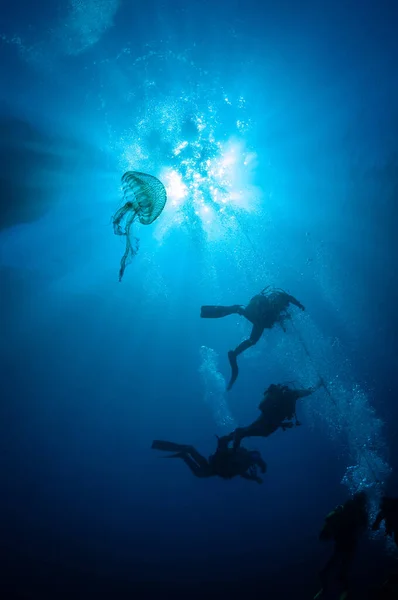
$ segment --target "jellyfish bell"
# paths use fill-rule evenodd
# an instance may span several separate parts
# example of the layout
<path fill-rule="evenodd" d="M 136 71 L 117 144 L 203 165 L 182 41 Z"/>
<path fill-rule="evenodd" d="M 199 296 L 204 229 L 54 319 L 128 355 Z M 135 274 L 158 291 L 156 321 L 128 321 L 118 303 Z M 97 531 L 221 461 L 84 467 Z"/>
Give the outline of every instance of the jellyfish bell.
<path fill-rule="evenodd" d="M 137 218 L 141 224 L 148 225 L 154 222 L 162 212 L 167 200 L 166 190 L 163 184 L 155 177 L 151 175 L 135 171 L 127 171 L 122 178 L 122 186 L 125 203 L 121 208 L 117 210 L 113 217 L 113 226 L 115 235 L 126 236 L 126 245 L 124 254 L 121 260 L 119 274 L 119 281 L 123 279 L 124 272 L 127 265 L 137 253 L 139 248 L 139 239 L 132 235 L 131 229 L 133 223 Z"/>

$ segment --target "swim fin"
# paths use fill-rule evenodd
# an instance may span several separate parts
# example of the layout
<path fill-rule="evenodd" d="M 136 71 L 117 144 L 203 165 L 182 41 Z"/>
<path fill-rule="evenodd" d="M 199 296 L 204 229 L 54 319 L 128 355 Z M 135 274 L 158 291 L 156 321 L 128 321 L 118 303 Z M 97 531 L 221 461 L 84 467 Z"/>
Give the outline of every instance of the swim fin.
<path fill-rule="evenodd" d="M 187 453 L 185 451 L 181 451 L 167 456 L 162 457 L 164 458 L 183 458 L 187 456 Z"/>
<path fill-rule="evenodd" d="M 230 391 L 236 380 L 238 376 L 239 370 L 238 372 L 237 358 L 234 351 L 232 351 L 232 350 L 228 352 L 228 357 L 231 367 L 232 372 L 231 374 L 231 378 L 227 387 L 227 391 Z"/>
<path fill-rule="evenodd" d="M 200 313 L 201 318 L 220 318 L 234 314 L 238 314 L 242 309 L 241 305 L 225 306 L 219 306 L 207 305 L 201 307 L 201 315 Z"/>
<path fill-rule="evenodd" d="M 157 440 L 153 440 L 151 448 L 154 449 L 169 452 L 173 452 L 178 453 L 185 452 L 188 447 L 187 445 L 175 443 L 167 441 Z"/>

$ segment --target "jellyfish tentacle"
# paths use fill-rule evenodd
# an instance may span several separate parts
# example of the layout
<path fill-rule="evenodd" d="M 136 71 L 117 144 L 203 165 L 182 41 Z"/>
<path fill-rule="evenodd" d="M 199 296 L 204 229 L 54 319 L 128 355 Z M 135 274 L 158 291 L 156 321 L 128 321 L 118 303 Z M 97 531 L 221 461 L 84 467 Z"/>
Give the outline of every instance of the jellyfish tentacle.
<path fill-rule="evenodd" d="M 167 198 L 166 190 L 161 182 L 155 177 L 151 175 L 139 172 L 128 171 L 123 175 L 122 180 L 123 194 L 126 202 L 115 214 L 113 218 L 113 227 L 115 235 L 122 235 L 126 236 L 126 245 L 124 254 L 121 260 L 119 274 L 119 281 L 122 280 L 126 266 L 137 253 L 139 246 L 139 239 L 131 235 L 131 228 L 135 219 L 138 218 L 141 224 L 148 225 L 158 218 L 164 208 Z M 125 220 L 125 225 L 123 230 L 122 221 Z"/>
<path fill-rule="evenodd" d="M 125 230 L 124 232 L 120 224 L 125 216 L 131 208 L 131 204 L 132 203 L 128 202 L 122 206 L 115 214 L 113 218 L 113 226 L 115 235 L 125 235 Z"/>
<path fill-rule="evenodd" d="M 125 269 L 132 259 L 137 253 L 139 249 L 139 238 L 134 236 L 132 237 L 126 237 L 126 247 L 120 263 L 119 276 L 119 282 L 121 282 L 124 274 Z"/>
<path fill-rule="evenodd" d="M 126 236 L 126 242 L 125 251 L 121 260 L 119 274 L 119 283 L 122 280 L 126 266 L 130 263 L 133 257 L 137 254 L 139 247 L 139 239 L 131 234 L 131 230 L 133 223 L 136 218 L 136 213 L 133 213 L 127 220 L 124 234 L 122 234 Z"/>

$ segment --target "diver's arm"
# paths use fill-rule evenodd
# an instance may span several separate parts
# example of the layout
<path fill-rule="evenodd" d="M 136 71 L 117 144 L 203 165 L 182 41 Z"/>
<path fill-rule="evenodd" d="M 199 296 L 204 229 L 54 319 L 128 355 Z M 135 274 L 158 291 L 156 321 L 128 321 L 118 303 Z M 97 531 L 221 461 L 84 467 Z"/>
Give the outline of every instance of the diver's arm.
<path fill-rule="evenodd" d="M 257 476 L 255 472 L 247 472 L 240 475 L 243 478 L 247 480 L 254 481 L 262 485 L 263 481 L 260 477 Z"/>
<path fill-rule="evenodd" d="M 280 428 L 284 431 L 293 427 L 294 425 L 292 421 L 282 421 L 280 424 Z"/>
<path fill-rule="evenodd" d="M 316 392 L 320 387 L 325 386 L 325 383 L 322 377 L 320 377 L 318 383 L 314 386 L 310 388 L 298 390 L 294 390 L 297 395 L 297 399 L 303 398 L 308 396 Z"/>
<path fill-rule="evenodd" d="M 294 297 L 289 294 L 286 293 L 287 298 L 289 302 L 290 303 L 294 305 L 304 311 L 305 309 L 305 307 Z"/>
<path fill-rule="evenodd" d="M 261 458 L 258 458 L 256 462 L 257 465 L 260 469 L 263 474 L 265 473 L 267 469 L 267 465 L 265 461 Z M 255 470 L 253 467 L 253 471 L 255 472 Z"/>
<path fill-rule="evenodd" d="M 316 391 L 316 388 L 307 388 L 309 389 L 305 389 L 295 390 L 296 396 L 297 394 L 297 399 L 303 398 L 308 396 L 312 394 Z"/>

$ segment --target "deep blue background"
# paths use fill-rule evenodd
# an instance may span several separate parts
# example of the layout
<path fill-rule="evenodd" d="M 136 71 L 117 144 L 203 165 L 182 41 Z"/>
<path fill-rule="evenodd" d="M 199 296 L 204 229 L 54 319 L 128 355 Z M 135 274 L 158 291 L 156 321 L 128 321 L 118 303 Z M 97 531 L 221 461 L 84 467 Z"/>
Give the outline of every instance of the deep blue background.
<path fill-rule="evenodd" d="M 392 473 L 385 489 L 396 494 L 396 346 L 398 285 L 396 281 L 398 180 L 397 128 L 398 118 L 398 8 L 394 2 L 314 1 L 287 2 L 221 1 L 113 2 L 114 10 L 102 29 L 97 24 L 110 2 L 86 0 L 76 18 L 67 1 L 33 3 L 2 1 L 0 22 L 1 196 L 0 201 L 1 453 L 1 585 L 15 588 L 7 597 L 130 597 L 131 593 L 193 596 L 212 593 L 275 598 L 310 598 L 318 590 L 317 572 L 331 549 L 320 547 L 317 538 L 324 515 L 350 491 L 340 483 L 351 460 L 343 436 L 334 439 L 326 422 L 335 416 L 323 394 L 324 419 L 314 417 L 317 399 L 298 411 L 304 426 L 256 443 L 269 465 L 262 488 L 245 481 L 195 480 L 180 461 L 164 461 L 149 449 L 154 437 L 192 443 L 206 454 L 214 449 L 214 434 L 224 431 L 204 397 L 206 389 L 201 373 L 200 346 L 212 347 L 219 355 L 219 372 L 228 377 L 226 353 L 247 332 L 237 320 L 200 321 L 200 304 L 245 302 L 267 283 L 286 287 L 305 304 L 308 316 L 297 325 L 311 348 L 317 368 L 330 379 L 338 377 L 348 391 L 357 383 L 385 426 L 383 432 Z M 148 160 L 129 167 L 151 167 L 157 175 L 170 160 L 167 134 L 153 121 L 163 102 L 172 103 L 180 118 L 215 108 L 215 131 L 221 142 L 236 134 L 238 96 L 244 96 L 251 127 L 241 136 L 258 157 L 252 182 L 264 192 L 257 212 L 242 214 L 238 233 L 210 243 L 195 221 L 173 229 L 160 243 L 149 229 L 142 233 L 142 248 L 120 284 L 116 281 L 121 247 L 113 235 L 109 220 L 118 205 L 126 148 L 137 140 L 151 151 Z M 242 361 L 241 376 L 227 399 L 234 420 L 242 425 L 254 418 L 263 389 L 273 381 L 301 377 L 301 383 L 314 383 L 305 355 L 291 329 L 287 343 L 277 346 L 283 334 L 276 330 Z M 361 599 L 369 585 L 381 581 L 388 564 L 382 540 L 364 541 L 355 577 Z M 364 424 L 360 408 L 344 415 L 353 428 L 372 428 L 373 416 Z M 146 133 L 136 123 L 147 118 Z M 338 350 L 330 348 L 330 340 L 339 340 Z M 222 98 L 231 97 L 232 109 Z"/>

